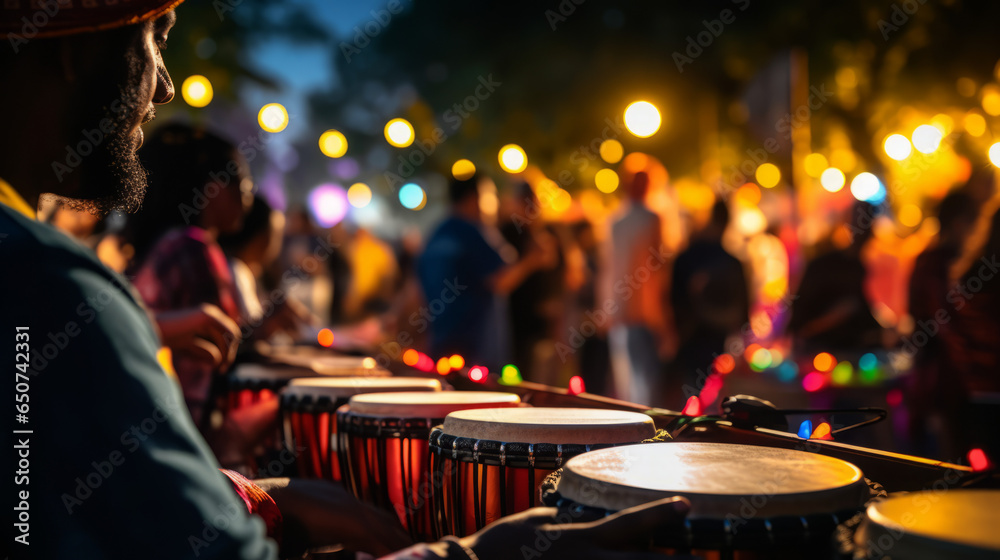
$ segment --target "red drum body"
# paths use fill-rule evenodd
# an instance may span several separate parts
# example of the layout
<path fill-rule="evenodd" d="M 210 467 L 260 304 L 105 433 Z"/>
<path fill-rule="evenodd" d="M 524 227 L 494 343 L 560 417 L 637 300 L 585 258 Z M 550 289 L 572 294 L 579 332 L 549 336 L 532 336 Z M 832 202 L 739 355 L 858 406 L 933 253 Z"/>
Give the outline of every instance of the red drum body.
<path fill-rule="evenodd" d="M 323 378 L 295 379 L 283 390 L 281 398 L 281 409 L 285 447 L 296 456 L 299 476 L 303 478 L 317 478 L 341 481 L 341 468 L 337 452 L 336 409 L 348 402 L 351 396 L 373 392 L 420 391 L 441 391 L 441 385 L 438 380 L 413 378 L 349 378 Z"/>
<path fill-rule="evenodd" d="M 432 430 L 429 442 L 431 467 L 434 479 L 431 498 L 437 523 L 435 536 L 451 535 L 466 536 L 500 518 L 538 505 L 540 483 L 570 458 L 594 449 L 638 442 L 655 436 L 655 429 L 651 418 L 643 414 L 611 410 L 556 408 L 520 408 L 495 410 L 470 410 L 449 414 L 442 425 Z"/>
<path fill-rule="evenodd" d="M 432 427 L 442 422 L 449 413 L 462 410 L 520 407 L 520 398 L 512 393 L 489 392 L 462 392 L 446 391 L 431 393 L 384 393 L 359 395 L 351 398 L 348 405 L 340 408 L 337 416 L 340 459 L 344 479 L 349 489 L 360 499 L 396 513 L 402 524 L 417 541 L 433 540 L 434 530 L 433 510 L 430 506 L 431 491 L 435 483 L 430 472 L 427 441 Z"/>

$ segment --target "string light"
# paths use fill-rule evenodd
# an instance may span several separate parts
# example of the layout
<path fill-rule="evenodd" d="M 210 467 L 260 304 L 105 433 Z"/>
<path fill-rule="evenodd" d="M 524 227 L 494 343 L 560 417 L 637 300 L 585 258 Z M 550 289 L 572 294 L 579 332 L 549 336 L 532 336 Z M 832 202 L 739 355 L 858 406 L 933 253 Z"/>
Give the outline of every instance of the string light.
<path fill-rule="evenodd" d="M 568 386 L 568 390 L 569 394 L 573 395 L 577 395 L 585 392 L 585 385 L 582 377 L 577 375 L 570 378 Z"/>
<path fill-rule="evenodd" d="M 334 341 L 334 333 L 328 328 L 323 328 L 318 332 L 317 339 L 318 344 L 322 346 L 327 348 L 332 346 Z"/>
<path fill-rule="evenodd" d="M 414 349 L 407 349 L 403 354 L 402 360 L 405 365 L 411 366 L 415 366 L 419 360 L 419 353 Z"/>
<path fill-rule="evenodd" d="M 501 374 L 500 383 L 504 385 L 516 386 L 522 382 L 522 378 L 518 368 L 510 363 L 502 367 Z"/>
<path fill-rule="evenodd" d="M 436 366 L 437 372 L 441 375 L 445 375 L 449 373 L 451 369 L 450 366 L 450 362 L 447 357 L 443 357 L 438 360 Z"/>
<path fill-rule="evenodd" d="M 974 472 L 981 472 L 992 468 L 992 464 L 991 462 L 983 450 L 979 448 L 975 448 L 968 451 L 967 458 L 971 467 Z"/>
<path fill-rule="evenodd" d="M 465 364 L 464 358 L 458 354 L 454 354 L 449 359 L 449 363 L 451 368 L 457 370 L 463 368 Z"/>
<path fill-rule="evenodd" d="M 816 428 L 810 436 L 810 439 L 833 440 L 832 432 L 830 424 L 826 422 L 821 422 Z"/>
<path fill-rule="evenodd" d="M 797 434 L 800 438 L 805 439 L 809 439 L 813 431 L 812 424 L 810 420 L 804 420 L 800 425 Z"/>
<path fill-rule="evenodd" d="M 686 416 L 694 417 L 701 416 L 703 413 L 701 401 L 698 396 L 692 395 L 687 401 L 682 412 Z"/>
<path fill-rule="evenodd" d="M 487 379 L 488 373 L 488 369 L 483 366 L 473 366 L 469 371 L 469 378 L 473 381 L 479 383 L 485 383 Z"/>

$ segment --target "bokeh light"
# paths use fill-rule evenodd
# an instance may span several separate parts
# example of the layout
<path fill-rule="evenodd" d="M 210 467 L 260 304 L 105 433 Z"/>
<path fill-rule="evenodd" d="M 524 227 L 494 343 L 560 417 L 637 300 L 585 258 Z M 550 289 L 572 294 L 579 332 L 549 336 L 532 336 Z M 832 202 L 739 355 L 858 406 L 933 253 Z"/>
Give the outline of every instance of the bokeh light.
<path fill-rule="evenodd" d="M 872 353 L 867 353 L 862 355 L 858 363 L 861 370 L 866 371 L 870 371 L 875 369 L 878 365 L 878 361 L 876 356 Z"/>
<path fill-rule="evenodd" d="M 821 352 L 814 357 L 813 361 L 813 365 L 816 370 L 822 372 L 829 372 L 836 364 L 836 359 L 829 353 L 825 352 Z"/>
<path fill-rule="evenodd" d="M 832 193 L 840 191 L 844 187 L 846 180 L 844 173 L 840 170 L 834 167 L 830 167 L 823 171 L 820 177 L 820 183 L 825 190 Z"/>
<path fill-rule="evenodd" d="M 817 178 L 828 168 L 829 164 L 827 158 L 823 155 L 819 153 L 811 153 L 804 158 L 804 168 L 806 172 L 810 177 Z"/>
<path fill-rule="evenodd" d="M 443 375 L 448 374 L 451 370 L 450 362 L 447 357 L 442 357 L 437 361 L 436 368 L 438 374 Z"/>
<path fill-rule="evenodd" d="M 900 134 L 892 134 L 885 138 L 883 145 L 885 152 L 891 159 L 899 161 L 905 160 L 911 154 L 912 148 L 909 140 L 904 136 Z"/>
<path fill-rule="evenodd" d="M 356 183 L 347 190 L 348 201 L 354 208 L 363 208 L 370 204 L 372 197 L 372 192 L 369 186 L 363 183 Z"/>
<path fill-rule="evenodd" d="M 509 144 L 502 147 L 499 152 L 499 161 L 502 168 L 509 173 L 519 173 L 525 170 L 527 166 L 527 158 L 526 154 L 522 148 L 515 144 Z"/>
<path fill-rule="evenodd" d="M 348 147 L 347 138 L 339 130 L 330 129 L 321 134 L 319 141 L 319 146 L 322 153 L 331 158 L 339 158 L 346 154 Z"/>
<path fill-rule="evenodd" d="M 780 181 L 781 177 L 781 173 L 779 169 L 776 165 L 769 163 L 764 163 L 757 168 L 755 175 L 757 181 L 762 187 L 769 188 L 774 188 Z"/>
<path fill-rule="evenodd" d="M 732 355 L 728 354 L 722 354 L 716 357 L 713 363 L 714 371 L 723 375 L 731 373 L 735 367 L 735 360 Z"/>
<path fill-rule="evenodd" d="M 212 84 L 205 76 L 199 75 L 193 75 L 184 80 L 181 90 L 183 99 L 192 107 L 201 108 L 207 106 L 212 100 L 214 94 Z"/>
<path fill-rule="evenodd" d="M 477 365 L 470 368 L 469 373 L 469 378 L 473 381 L 479 383 L 485 383 L 488 377 L 488 370 L 486 367 Z"/>
<path fill-rule="evenodd" d="M 990 84 L 983 87 L 982 94 L 982 106 L 984 111 L 991 116 L 1000 116 L 1000 87 Z"/>
<path fill-rule="evenodd" d="M 279 103 L 270 103 L 263 106 L 258 113 L 258 122 L 261 128 L 266 131 L 272 133 L 280 132 L 286 128 L 288 124 L 288 113 L 284 106 Z"/>
<path fill-rule="evenodd" d="M 901 224 L 907 227 L 916 227 L 921 223 L 923 216 L 921 209 L 914 204 L 903 204 L 898 213 L 898 219 Z"/>
<path fill-rule="evenodd" d="M 853 368 L 850 362 L 844 361 L 834 366 L 830 376 L 833 383 L 840 385 L 845 385 L 851 382 L 853 374 Z"/>
<path fill-rule="evenodd" d="M 658 131 L 661 125 L 661 116 L 657 108 L 652 104 L 646 101 L 636 101 L 627 106 L 624 113 L 624 120 L 626 128 L 634 135 L 641 138 L 650 137 Z"/>
<path fill-rule="evenodd" d="M 752 355 L 750 361 L 751 368 L 759 372 L 771 366 L 772 362 L 772 356 L 769 350 L 762 348 L 758 348 Z"/>
<path fill-rule="evenodd" d="M 473 162 L 467 159 L 458 159 L 452 166 L 451 171 L 454 178 L 460 180 L 465 180 L 471 178 L 476 173 L 476 168 Z"/>
<path fill-rule="evenodd" d="M 620 161 L 624 155 L 624 149 L 621 143 L 615 139 L 607 139 L 602 142 L 599 148 L 599 152 L 602 159 L 609 164 L 614 164 Z"/>
<path fill-rule="evenodd" d="M 570 378 L 568 385 L 568 390 L 569 394 L 573 395 L 577 395 L 585 392 L 585 385 L 583 380 L 581 376 L 575 375 Z"/>
<path fill-rule="evenodd" d="M 823 374 L 816 371 L 813 371 L 805 375 L 801 383 L 804 389 L 809 392 L 815 392 L 820 390 L 826 384 L 826 380 Z"/>
<path fill-rule="evenodd" d="M 619 187 L 619 176 L 613 169 L 600 169 L 595 176 L 595 183 L 598 190 L 605 193 L 612 193 Z"/>
<path fill-rule="evenodd" d="M 456 354 L 449 357 L 449 363 L 452 369 L 460 369 L 464 367 L 465 363 L 464 357 L 458 354 Z"/>
<path fill-rule="evenodd" d="M 403 354 L 402 358 L 405 365 L 411 366 L 415 366 L 419 360 L 419 352 L 414 349 L 407 349 Z"/>
<path fill-rule="evenodd" d="M 342 221 L 348 211 L 347 193 L 341 186 L 333 184 L 324 184 L 313 189 L 308 196 L 308 205 L 318 225 L 324 228 L 329 228 Z"/>
<path fill-rule="evenodd" d="M 426 201 L 426 193 L 420 186 L 414 183 L 407 183 L 401 187 L 398 196 L 401 204 L 406 208 L 413 210 L 418 210 L 422 208 Z"/>
<path fill-rule="evenodd" d="M 943 138 L 942 131 L 936 127 L 928 124 L 924 124 L 917 127 L 911 135 L 913 146 L 916 150 L 924 154 L 929 154 L 937 150 Z"/>
<path fill-rule="evenodd" d="M 992 164 L 997 167 L 1000 167 L 1000 141 L 990 146 L 988 153 L 989 158 Z"/>
<path fill-rule="evenodd" d="M 499 383 L 505 385 L 518 385 L 522 382 L 522 378 L 518 368 L 511 364 L 506 364 L 501 370 L 501 375 Z"/>
<path fill-rule="evenodd" d="M 384 129 L 384 135 L 389 144 L 395 147 L 402 148 L 410 146 L 414 140 L 414 130 L 410 122 L 402 118 L 394 118 L 387 123 Z"/>
<path fill-rule="evenodd" d="M 327 348 L 332 346 L 334 342 L 334 334 L 331 329 L 327 328 L 323 328 L 318 332 L 317 337 L 317 341 L 319 345 Z"/>
<path fill-rule="evenodd" d="M 860 201 L 867 201 L 874 202 L 878 195 L 881 184 L 876 176 L 868 172 L 862 172 L 852 180 L 850 189 L 853 196 Z"/>
<path fill-rule="evenodd" d="M 963 123 L 966 131 L 971 135 L 975 137 L 981 136 L 985 133 L 987 126 L 985 118 L 981 115 L 974 112 L 969 112 L 963 120 Z"/>

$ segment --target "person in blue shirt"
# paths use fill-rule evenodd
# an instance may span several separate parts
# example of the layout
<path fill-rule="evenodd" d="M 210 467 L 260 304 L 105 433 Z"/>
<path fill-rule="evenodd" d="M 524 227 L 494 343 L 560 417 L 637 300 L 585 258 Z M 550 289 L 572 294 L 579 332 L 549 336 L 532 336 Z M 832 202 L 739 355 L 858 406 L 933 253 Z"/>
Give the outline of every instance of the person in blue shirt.
<path fill-rule="evenodd" d="M 501 241 L 498 232 L 487 231 L 482 221 L 479 200 L 479 175 L 464 179 L 453 179 L 449 186 L 450 214 L 432 233 L 418 262 L 418 274 L 425 300 L 419 316 L 410 323 L 419 330 L 430 329 L 430 353 L 436 357 L 459 354 L 465 357 L 467 363 L 498 367 L 508 359 L 509 328 L 504 297 L 520 285 L 534 272 L 554 264 L 555 253 L 552 248 L 534 247 L 510 265 L 503 259 L 498 248 Z"/>

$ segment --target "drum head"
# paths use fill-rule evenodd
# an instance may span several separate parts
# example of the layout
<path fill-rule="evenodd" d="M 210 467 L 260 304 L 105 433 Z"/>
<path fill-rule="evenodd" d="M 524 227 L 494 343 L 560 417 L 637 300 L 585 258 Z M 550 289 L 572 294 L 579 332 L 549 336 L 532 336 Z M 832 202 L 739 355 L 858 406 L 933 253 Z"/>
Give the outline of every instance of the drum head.
<path fill-rule="evenodd" d="M 442 387 L 440 382 L 436 379 L 410 378 L 348 377 L 320 377 L 316 378 L 304 378 L 292 380 L 282 393 L 285 397 L 328 397 L 332 399 L 342 398 L 346 399 L 353 395 L 376 392 L 421 391 L 440 391 Z"/>
<path fill-rule="evenodd" d="M 378 367 L 375 359 L 371 357 L 327 356 L 319 358 L 315 358 L 309 361 L 309 367 L 320 375 L 333 376 L 371 376 L 386 377 L 390 375 L 388 371 Z"/>
<path fill-rule="evenodd" d="M 565 498 L 579 504 L 614 511 L 677 495 L 685 496 L 692 502 L 689 517 L 726 518 L 731 515 L 740 518 L 759 518 L 781 516 L 800 516 L 860 509 L 870 496 L 860 468 L 842 460 L 801 451 L 748 445 L 678 442 L 631 445 L 589 452 L 567 461 L 557 491 Z"/>
<path fill-rule="evenodd" d="M 516 394 L 499 392 L 473 391 L 439 391 L 437 392 L 395 392 L 357 395 L 350 398 L 350 412 L 354 414 L 384 417 L 405 418 L 443 418 L 452 412 L 470 409 L 512 407 L 520 405 L 520 399 Z"/>
<path fill-rule="evenodd" d="M 249 363 L 236 365 L 229 374 L 230 379 L 238 382 L 242 381 L 255 382 L 282 382 L 297 378 L 314 376 L 316 374 L 308 369 L 295 366 L 271 365 L 265 365 Z"/>
<path fill-rule="evenodd" d="M 617 410 L 538 407 L 540 408 L 520 408 L 465 410 L 448 414 L 443 424 L 443 432 L 449 436 L 505 442 L 594 445 L 607 444 L 635 443 L 655 436 L 655 429 L 652 419 L 644 414 Z"/>
<path fill-rule="evenodd" d="M 908 493 L 877 502 L 868 507 L 866 519 L 856 537 L 857 542 L 871 551 L 896 558 L 927 559 L 936 558 L 963 559 L 996 558 L 1000 556 L 1000 490 L 978 490 L 948 489 Z"/>

